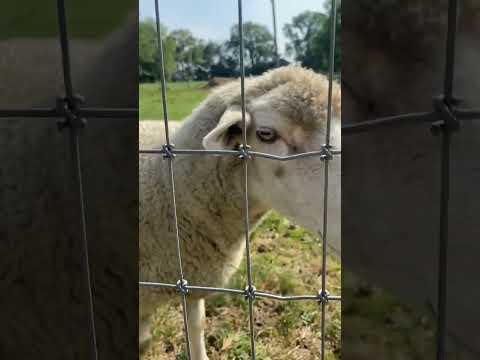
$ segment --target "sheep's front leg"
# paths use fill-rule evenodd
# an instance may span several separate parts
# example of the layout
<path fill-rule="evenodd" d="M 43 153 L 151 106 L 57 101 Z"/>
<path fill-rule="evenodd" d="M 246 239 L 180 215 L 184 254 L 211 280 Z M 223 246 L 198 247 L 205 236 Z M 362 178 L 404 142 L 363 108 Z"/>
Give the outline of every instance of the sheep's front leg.
<path fill-rule="evenodd" d="M 149 345 L 150 345 L 151 337 L 151 332 L 152 320 L 151 316 L 148 317 L 140 318 L 139 325 L 139 346 L 140 354 L 143 355 L 146 351 Z"/>
<path fill-rule="evenodd" d="M 207 356 L 204 338 L 205 316 L 205 299 L 193 299 L 187 298 L 187 308 L 188 324 L 190 337 L 190 341 L 192 360 L 208 360 L 208 356 Z"/>

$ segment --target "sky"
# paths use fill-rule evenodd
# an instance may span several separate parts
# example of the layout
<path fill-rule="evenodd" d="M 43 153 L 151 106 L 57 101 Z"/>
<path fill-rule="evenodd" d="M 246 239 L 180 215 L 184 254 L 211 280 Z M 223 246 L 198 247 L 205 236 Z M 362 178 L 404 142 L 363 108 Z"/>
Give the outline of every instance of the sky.
<path fill-rule="evenodd" d="M 237 23 L 238 15 L 237 0 L 159 0 L 159 13 L 161 22 L 170 30 L 181 28 L 188 29 L 197 37 L 207 40 L 224 41 L 229 37 L 231 26 Z M 276 0 L 278 39 L 280 53 L 284 53 L 286 40 L 282 30 L 285 23 L 289 23 L 293 17 L 306 10 L 324 12 L 324 6 L 325 0 Z M 271 4 L 271 0 L 243 0 L 243 14 L 244 22 L 249 21 L 257 22 L 265 25 L 273 32 L 273 26 Z M 140 19 L 155 18 L 155 0 L 140 0 Z"/>

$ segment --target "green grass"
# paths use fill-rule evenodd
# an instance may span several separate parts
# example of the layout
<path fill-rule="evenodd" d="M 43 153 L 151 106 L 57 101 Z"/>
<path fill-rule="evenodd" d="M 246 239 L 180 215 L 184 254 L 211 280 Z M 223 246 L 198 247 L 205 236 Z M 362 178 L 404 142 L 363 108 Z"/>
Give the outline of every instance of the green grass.
<path fill-rule="evenodd" d="M 252 251 L 254 283 L 258 290 L 285 295 L 316 294 L 321 286 L 319 274 L 321 270 L 321 241 L 311 233 L 291 223 L 273 211 L 252 234 Z M 255 323 L 257 354 L 258 360 L 289 360 L 293 359 L 310 360 L 318 359 L 320 351 L 321 313 L 319 304 L 311 301 L 293 302 L 284 302 L 262 299 L 256 299 L 255 304 Z M 206 331 L 206 341 L 210 360 L 249 360 L 250 345 L 248 321 L 248 304 L 244 297 L 220 294 L 206 301 L 207 322 Z M 185 348 L 182 327 L 181 306 L 173 301 L 168 304 L 162 305 L 156 314 L 155 341 L 145 357 L 149 360 L 183 359 Z M 340 304 L 333 302 L 327 307 L 326 320 L 326 360 L 340 359 L 340 322 L 341 308 Z M 328 257 L 327 264 L 328 269 L 327 274 L 328 287 L 332 294 L 341 294 L 340 283 L 341 276 L 340 263 L 336 258 Z M 245 259 L 227 286 L 231 288 L 244 289 L 247 283 Z"/>
<path fill-rule="evenodd" d="M 176 82 L 167 84 L 167 100 L 169 119 L 179 121 L 191 114 L 192 110 L 206 98 L 209 90 L 206 86 L 206 82 Z M 160 84 L 141 84 L 139 87 L 140 105 L 140 120 L 159 120 L 163 119 L 163 113 L 160 88 Z"/>
<path fill-rule="evenodd" d="M 433 358 L 435 351 L 435 319 L 432 311 L 427 308 L 416 308 L 408 306 L 387 291 L 368 284 L 350 272 L 344 272 L 343 277 L 342 287 L 343 299 L 342 304 L 343 310 L 342 317 L 344 324 L 348 324 L 350 331 L 344 333 L 344 341 L 350 345 L 344 347 L 344 356 L 361 360 L 369 360 L 372 353 L 377 354 L 379 359 L 406 359 L 419 360 Z"/>

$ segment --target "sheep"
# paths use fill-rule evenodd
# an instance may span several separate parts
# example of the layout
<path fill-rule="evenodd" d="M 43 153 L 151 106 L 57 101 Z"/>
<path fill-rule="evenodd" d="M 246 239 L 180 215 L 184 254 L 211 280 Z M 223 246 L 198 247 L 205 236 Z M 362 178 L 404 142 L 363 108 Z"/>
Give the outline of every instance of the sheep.
<path fill-rule="evenodd" d="M 238 268 L 245 249 L 244 228 L 243 172 L 242 160 L 234 156 L 177 156 L 174 161 L 178 224 L 183 266 L 186 279 L 190 285 L 223 287 Z M 249 145 L 256 151 L 283 156 L 320 149 L 325 140 L 326 127 L 328 82 L 327 77 L 299 67 L 289 66 L 269 71 L 260 77 L 245 79 L 247 136 Z M 322 196 L 324 163 L 317 156 L 284 162 L 255 158 L 249 160 L 249 179 L 250 223 L 253 229 L 268 210 L 275 209 L 297 223 L 315 231 L 320 230 L 323 206 Z M 141 155 L 139 169 L 139 220 L 140 242 L 139 273 L 140 281 L 155 281 L 175 284 L 179 279 L 176 237 L 172 216 L 169 172 L 166 162 L 160 155 Z M 173 134 L 172 141 L 177 148 L 196 149 L 237 149 L 242 142 L 242 121 L 240 85 L 237 80 L 213 91 L 209 96 Z M 208 360 L 204 339 L 205 305 L 204 294 L 192 292 L 187 296 L 187 312 L 193 360 Z M 150 319 L 157 305 L 173 294 L 173 290 L 139 287 L 140 345 L 148 343 Z M 140 124 L 140 147 L 161 147 L 165 141 L 160 129 L 161 122 L 150 121 Z M 340 90 L 338 84 L 334 83 L 332 100 L 335 117 L 332 126 L 332 144 L 340 146 Z M 332 206 L 339 210 L 339 159 L 332 161 Z M 334 246 L 339 251 L 339 215 L 331 226 Z"/>

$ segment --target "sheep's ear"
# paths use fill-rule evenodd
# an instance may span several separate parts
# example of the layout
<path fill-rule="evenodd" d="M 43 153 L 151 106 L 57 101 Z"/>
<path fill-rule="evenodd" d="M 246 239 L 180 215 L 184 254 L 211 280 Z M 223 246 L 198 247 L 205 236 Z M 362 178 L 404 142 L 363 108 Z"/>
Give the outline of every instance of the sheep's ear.
<path fill-rule="evenodd" d="M 203 139 L 203 147 L 208 150 L 232 149 L 237 144 L 242 142 L 242 112 L 240 106 L 235 106 L 227 109 L 221 117 L 218 123 Z M 246 112 L 246 119 L 247 127 L 250 123 L 250 115 Z"/>

